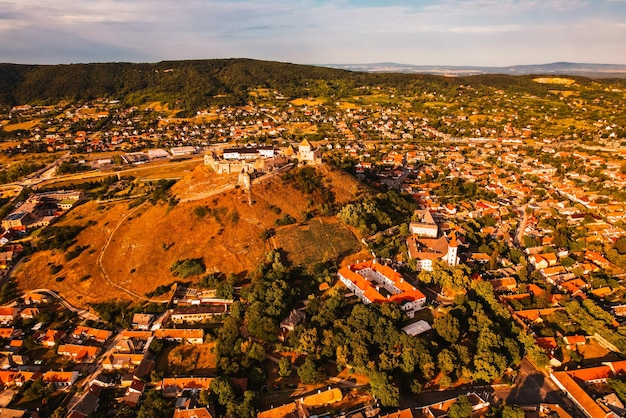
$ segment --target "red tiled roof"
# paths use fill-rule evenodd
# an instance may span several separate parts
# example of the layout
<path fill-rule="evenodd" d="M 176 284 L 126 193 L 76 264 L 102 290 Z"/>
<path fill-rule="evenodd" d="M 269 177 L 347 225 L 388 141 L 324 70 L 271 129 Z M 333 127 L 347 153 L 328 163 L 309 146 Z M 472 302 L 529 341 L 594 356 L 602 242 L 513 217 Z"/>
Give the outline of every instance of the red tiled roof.
<path fill-rule="evenodd" d="M 605 411 L 581 388 L 567 372 L 554 372 L 552 376 L 557 380 L 560 384 L 576 402 L 580 408 L 584 409 L 586 415 L 596 418 L 603 418 L 611 415 Z"/>

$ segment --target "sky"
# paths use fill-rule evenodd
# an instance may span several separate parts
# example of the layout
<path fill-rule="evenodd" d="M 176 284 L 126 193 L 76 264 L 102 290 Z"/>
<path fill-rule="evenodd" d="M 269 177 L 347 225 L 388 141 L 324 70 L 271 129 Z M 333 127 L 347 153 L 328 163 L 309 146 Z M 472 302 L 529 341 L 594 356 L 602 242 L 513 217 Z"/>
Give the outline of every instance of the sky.
<path fill-rule="evenodd" d="M 240 57 L 308 64 L 346 64 L 391 62 L 419 65 L 505 66 L 563 61 L 589 63 L 626 64 L 626 0 L 335 0 L 0 0 L 0 62 L 43 64 L 124 61 L 129 62 Z"/>

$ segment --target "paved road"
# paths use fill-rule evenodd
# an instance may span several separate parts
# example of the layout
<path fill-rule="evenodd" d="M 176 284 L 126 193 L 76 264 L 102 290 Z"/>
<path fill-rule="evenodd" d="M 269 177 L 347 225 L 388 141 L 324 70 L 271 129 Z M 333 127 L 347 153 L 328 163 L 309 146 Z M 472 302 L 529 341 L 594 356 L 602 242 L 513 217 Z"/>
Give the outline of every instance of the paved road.
<path fill-rule="evenodd" d="M 537 405 L 541 403 L 550 403 L 559 404 L 571 413 L 575 413 L 575 408 L 550 379 L 550 378 L 539 371 L 525 358 L 520 367 L 516 381 L 513 386 L 505 385 L 479 385 L 443 391 L 429 391 L 413 396 L 401 398 L 401 408 L 411 408 L 431 405 L 470 392 L 475 392 L 487 396 L 492 403 L 497 403 L 503 400 L 508 404 L 527 405 Z"/>
<path fill-rule="evenodd" d="M 515 386 L 507 391 L 499 391 L 497 390 L 493 393 L 501 399 L 505 399 L 509 403 L 513 403 L 521 405 L 537 404 L 541 402 L 556 403 L 566 406 L 565 400 L 557 386 L 552 381 L 549 377 L 539 371 L 525 358 L 521 364 L 518 373 Z"/>
<path fill-rule="evenodd" d="M 76 385 L 83 385 L 84 391 L 74 393 L 68 402 L 66 408 L 68 412 L 75 408 L 84 398 L 89 393 L 88 389 L 91 382 L 103 371 L 102 361 L 113 353 L 118 342 L 122 339 L 121 334 L 118 334 L 115 338 L 111 339 L 102 346 L 102 353 L 91 366 L 87 369 L 90 373 L 90 374 L 76 383 Z"/>
<path fill-rule="evenodd" d="M 524 233 L 525 230 L 528 222 L 529 216 L 526 212 L 526 209 L 528 205 L 525 205 L 519 209 L 522 211 L 523 215 L 522 219 L 519 224 L 515 235 L 515 243 L 519 246 L 523 245 L 522 241 Z"/>

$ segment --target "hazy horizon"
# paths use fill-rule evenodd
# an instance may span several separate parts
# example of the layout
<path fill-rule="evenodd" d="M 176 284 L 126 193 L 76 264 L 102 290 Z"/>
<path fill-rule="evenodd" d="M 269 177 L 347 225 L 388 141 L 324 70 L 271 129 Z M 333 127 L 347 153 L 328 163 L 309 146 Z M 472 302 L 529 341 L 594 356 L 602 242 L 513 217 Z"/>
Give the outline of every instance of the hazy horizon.
<path fill-rule="evenodd" d="M 382 63 L 387 62 L 415 65 L 498 67 L 560 62 L 615 64 L 626 65 L 626 53 L 622 45 L 626 39 L 626 0 L 587 1 L 583 0 L 444 0 L 440 1 L 378 0 L 269 0 L 263 1 L 189 0 L 181 3 L 170 0 L 101 0 L 94 2 L 60 0 L 51 3 L 34 0 L 4 0 L 0 14 L 0 61 L 27 64 L 50 64 L 108 62 L 154 62 L 158 61 L 241 57 L 304 64 Z"/>

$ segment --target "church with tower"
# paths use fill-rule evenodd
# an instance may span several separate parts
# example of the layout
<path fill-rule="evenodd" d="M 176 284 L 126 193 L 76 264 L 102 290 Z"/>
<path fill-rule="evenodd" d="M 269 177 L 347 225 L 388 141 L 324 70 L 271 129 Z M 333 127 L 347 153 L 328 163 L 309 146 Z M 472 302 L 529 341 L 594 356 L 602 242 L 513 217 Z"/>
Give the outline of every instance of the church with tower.
<path fill-rule="evenodd" d="M 412 235 L 407 238 L 407 246 L 409 258 L 416 261 L 416 270 L 421 270 L 432 271 L 434 261 L 442 261 L 452 266 L 459 264 L 458 249 L 458 242 L 455 231 L 453 231 L 446 235 L 441 232 L 439 227 L 428 210 L 416 211 L 414 216 L 417 220 L 409 224 L 409 229 Z"/>

